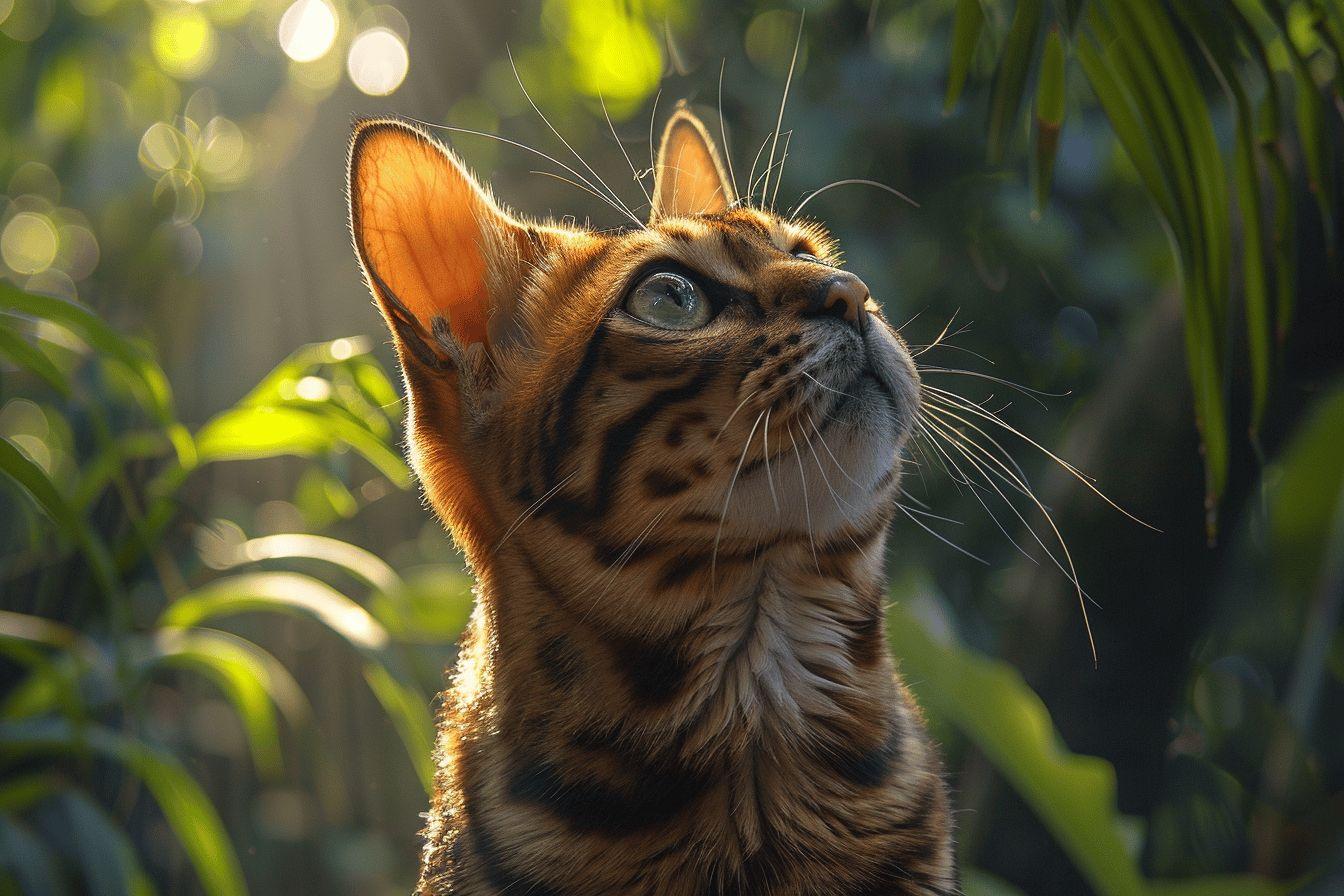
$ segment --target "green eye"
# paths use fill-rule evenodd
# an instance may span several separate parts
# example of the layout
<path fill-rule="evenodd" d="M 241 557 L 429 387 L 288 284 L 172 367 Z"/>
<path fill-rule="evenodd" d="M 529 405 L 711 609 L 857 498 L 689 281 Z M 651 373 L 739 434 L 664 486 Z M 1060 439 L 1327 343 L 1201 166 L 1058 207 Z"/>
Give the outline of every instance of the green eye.
<path fill-rule="evenodd" d="M 650 275 L 640 282 L 629 294 L 625 303 L 625 310 L 636 318 L 657 327 L 674 330 L 692 330 L 705 325 L 713 316 L 713 308 L 701 288 L 688 278 L 672 272 L 659 272 Z"/>

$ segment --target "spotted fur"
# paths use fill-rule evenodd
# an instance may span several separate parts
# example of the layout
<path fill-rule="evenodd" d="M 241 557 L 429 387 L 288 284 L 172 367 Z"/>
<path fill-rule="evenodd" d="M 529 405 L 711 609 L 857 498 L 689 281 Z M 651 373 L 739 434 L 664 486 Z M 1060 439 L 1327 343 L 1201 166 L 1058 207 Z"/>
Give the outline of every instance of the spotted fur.
<path fill-rule="evenodd" d="M 478 581 L 478 600 L 439 722 L 436 785 L 426 833 L 420 894 L 539 896 L 878 896 L 956 893 L 947 799 L 935 750 L 885 647 L 883 557 L 900 476 L 899 451 L 914 418 L 919 383 L 909 354 L 857 277 L 835 268 L 836 249 L 822 228 L 736 202 L 704 128 L 683 108 L 665 134 L 651 223 L 625 232 L 595 232 L 522 221 L 502 210 L 449 152 L 418 130 L 393 120 L 359 124 L 351 148 L 352 230 L 370 286 L 393 331 L 409 394 L 411 456 L 428 496 L 463 551 Z M 718 309 L 712 322 L 695 331 L 659 330 L 622 310 L 628 291 L 655 265 L 696 278 Z"/>

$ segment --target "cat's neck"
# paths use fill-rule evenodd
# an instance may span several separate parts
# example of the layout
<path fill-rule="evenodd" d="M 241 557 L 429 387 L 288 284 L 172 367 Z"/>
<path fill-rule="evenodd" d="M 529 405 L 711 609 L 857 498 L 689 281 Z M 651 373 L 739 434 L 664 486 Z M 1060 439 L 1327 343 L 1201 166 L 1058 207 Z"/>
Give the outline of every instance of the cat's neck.
<path fill-rule="evenodd" d="M 501 627 L 488 641 L 534 651 L 533 663 L 512 655 L 489 671 L 498 723 L 492 749 L 509 755 L 517 778 L 526 780 L 541 751 L 550 770 L 539 779 L 513 782 L 515 792 L 544 798 L 566 774 L 566 765 L 583 778 L 594 764 L 613 763 L 613 780 L 646 783 L 656 778 L 676 784 L 665 808 L 671 813 L 691 790 L 722 790 L 745 846 L 765 836 L 742 810 L 757 799 L 754 789 L 765 765 L 774 780 L 822 774 L 870 785 L 891 760 L 893 739 L 902 734 L 901 700 L 884 644 L 882 542 L 817 556 L 808 542 L 763 554 L 757 564 L 726 580 L 731 587 L 700 602 L 703 607 L 675 634 L 644 635 L 595 627 L 582 609 L 593 593 L 574 594 L 556 583 L 564 578 L 526 560 L 505 578 L 489 579 L 484 602 L 494 610 L 489 624 Z M 617 807 L 622 801 L 609 794 L 608 818 L 626 822 L 645 820 Z M 656 816 L 658 801 L 645 792 L 635 798 Z"/>
<path fill-rule="evenodd" d="M 885 646 L 880 538 L 850 552 L 771 551 L 698 610 L 676 636 L 643 637 L 589 626 L 581 594 L 562 590 L 563 573 L 519 553 L 481 576 L 483 590 L 441 733 L 440 773 L 425 866 L 446 876 L 524 892 L 548 879 L 570 880 L 563 892 L 647 892 L 629 881 L 659 880 L 649 893 L 758 892 L 870 892 L 865 882 L 906 875 L 907 845 L 933 856 L 942 835 L 928 822 L 945 811 L 936 760 L 920 729 L 912 702 L 895 677 Z M 894 857 L 892 868 L 855 862 L 855 855 Z M 450 857 L 465 841 L 471 857 L 459 868 Z M 590 854 L 594 843 L 621 844 L 616 848 Z"/>

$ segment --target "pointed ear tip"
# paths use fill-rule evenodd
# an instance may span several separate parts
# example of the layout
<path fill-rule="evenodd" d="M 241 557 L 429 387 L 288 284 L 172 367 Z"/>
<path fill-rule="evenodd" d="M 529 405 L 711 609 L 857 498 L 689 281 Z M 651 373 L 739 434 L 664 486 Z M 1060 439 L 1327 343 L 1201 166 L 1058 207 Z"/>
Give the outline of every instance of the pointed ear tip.
<path fill-rule="evenodd" d="M 690 127 L 699 134 L 703 135 L 707 134 L 707 130 L 699 116 L 693 110 L 685 99 L 679 101 L 672 115 L 669 119 L 665 133 L 669 135 L 682 126 Z"/>
<path fill-rule="evenodd" d="M 352 169 L 369 142 L 379 137 L 392 136 L 408 137 L 431 144 L 435 142 L 426 132 L 416 125 L 401 119 L 385 117 L 360 117 L 355 119 L 352 126 L 349 147 L 349 159 Z"/>

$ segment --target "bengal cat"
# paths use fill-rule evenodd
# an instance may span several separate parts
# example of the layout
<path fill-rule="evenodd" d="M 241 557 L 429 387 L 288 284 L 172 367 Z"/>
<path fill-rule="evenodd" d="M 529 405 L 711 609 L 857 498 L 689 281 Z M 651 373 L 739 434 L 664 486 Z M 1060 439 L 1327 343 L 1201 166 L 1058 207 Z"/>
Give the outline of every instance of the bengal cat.
<path fill-rule="evenodd" d="M 410 457 L 427 495 L 476 575 L 478 599 L 439 723 L 436 782 L 418 893 L 520 896 L 873 896 L 956 893 L 948 802 L 936 752 L 884 646 L 885 541 L 901 474 L 899 452 L 917 412 L 919 381 L 908 351 L 858 277 L 839 268 L 837 248 L 820 225 L 781 217 L 738 200 L 704 125 L 681 106 L 663 133 L 648 225 L 614 232 L 522 220 L 500 207 L 451 152 L 414 126 L 388 119 L 359 123 L 350 150 L 351 221 L 355 247 L 374 296 L 392 331 L 408 391 Z"/>

